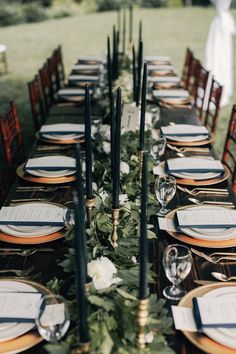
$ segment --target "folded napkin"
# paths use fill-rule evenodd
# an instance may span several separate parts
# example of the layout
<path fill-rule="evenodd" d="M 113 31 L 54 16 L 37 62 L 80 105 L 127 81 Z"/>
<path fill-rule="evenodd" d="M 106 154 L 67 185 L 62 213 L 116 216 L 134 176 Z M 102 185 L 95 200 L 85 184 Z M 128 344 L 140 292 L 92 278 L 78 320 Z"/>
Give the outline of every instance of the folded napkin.
<path fill-rule="evenodd" d="M 149 82 L 158 83 L 163 83 L 167 82 L 174 83 L 178 83 L 180 82 L 180 78 L 177 76 L 148 76 L 148 80 Z"/>
<path fill-rule="evenodd" d="M 98 75 L 94 76 L 96 75 L 70 75 L 68 78 L 69 81 L 74 81 L 91 82 L 98 82 L 100 78 L 99 77 Z"/>
<path fill-rule="evenodd" d="M 100 64 L 96 65 L 82 64 L 77 64 L 72 67 L 72 70 L 85 71 L 89 70 L 92 71 L 97 71 L 99 72 L 101 70 L 102 66 Z"/>
<path fill-rule="evenodd" d="M 218 327 L 223 328 L 236 328 L 236 298 L 232 295 L 233 296 L 207 297 L 203 297 L 193 298 L 192 303 L 193 301 L 193 311 L 195 320 L 198 330 L 205 328 L 214 328 Z"/>
<path fill-rule="evenodd" d="M 163 127 L 161 127 L 161 131 L 162 135 L 177 136 L 186 136 L 209 135 L 209 133 L 208 129 L 204 126 L 200 126 L 183 124 L 178 124 L 174 125 L 171 125 Z"/>
<path fill-rule="evenodd" d="M 37 318 L 38 312 L 38 304 L 40 300 L 42 295 L 36 292 L 34 293 L 24 292 L 20 293 L 16 292 L 0 292 L 0 322 L 33 322 Z"/>
<path fill-rule="evenodd" d="M 222 173 L 224 172 L 224 168 L 220 160 L 212 160 L 201 158 L 197 158 L 187 157 L 185 158 L 178 158 L 167 160 L 167 169 L 169 173 L 183 172 L 196 173 L 205 173 L 209 172 Z"/>
<path fill-rule="evenodd" d="M 168 56 L 145 56 L 144 61 L 148 61 L 146 62 L 153 61 L 158 61 L 163 62 L 170 61 L 170 57 Z"/>
<path fill-rule="evenodd" d="M 18 207 L 2 207 L 0 211 L 0 225 L 7 225 L 30 226 L 64 226 L 64 219 L 63 219 L 65 211 L 61 208 L 57 208 L 47 207 L 43 207 L 39 205 L 32 205 L 32 204 L 27 207 L 25 206 L 20 208 Z"/>
<path fill-rule="evenodd" d="M 69 88 L 65 88 L 58 91 L 57 94 L 59 96 L 83 96 L 85 95 L 85 91 L 84 89 L 76 88 L 71 88 L 67 87 Z M 90 92 L 91 95 L 93 93 L 93 91 L 90 87 L 89 93 Z"/>
<path fill-rule="evenodd" d="M 25 166 L 25 170 L 37 170 L 54 171 L 75 170 L 76 166 L 75 159 L 71 157 L 63 156 L 58 156 L 60 155 L 56 156 L 47 156 L 36 158 L 32 158 L 28 160 Z"/>
<path fill-rule="evenodd" d="M 182 228 L 187 228 L 192 227 L 190 228 L 208 229 L 213 228 L 211 229 L 224 228 L 231 228 L 236 227 L 236 210 L 230 210 L 225 208 L 219 208 L 219 210 L 213 209 L 205 209 L 198 210 L 177 210 L 176 214 L 176 218 L 179 228 L 184 229 Z"/>
<path fill-rule="evenodd" d="M 189 96 L 189 94 L 187 90 L 180 89 L 176 90 L 163 89 L 161 90 L 153 90 L 153 93 L 154 97 L 159 98 L 188 98 Z"/>
<path fill-rule="evenodd" d="M 174 70 L 174 66 L 170 65 L 164 65 L 158 64 L 160 65 L 148 65 L 147 68 L 148 71 L 164 71 L 169 70 L 167 71 L 172 71 Z"/>
<path fill-rule="evenodd" d="M 53 124 L 43 125 L 40 130 L 40 134 L 63 134 L 83 134 L 85 130 L 85 125 L 83 124 L 64 123 L 59 123 L 61 124 Z"/>

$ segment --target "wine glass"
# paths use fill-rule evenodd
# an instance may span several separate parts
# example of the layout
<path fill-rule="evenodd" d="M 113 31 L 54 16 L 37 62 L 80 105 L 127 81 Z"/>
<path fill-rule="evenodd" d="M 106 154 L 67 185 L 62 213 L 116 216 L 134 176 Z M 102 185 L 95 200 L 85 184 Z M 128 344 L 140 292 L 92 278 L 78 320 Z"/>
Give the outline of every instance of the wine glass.
<path fill-rule="evenodd" d="M 40 301 L 39 306 L 39 310 L 38 315 L 35 321 L 38 330 L 40 335 L 46 340 L 53 343 L 58 341 L 64 336 L 68 329 L 70 324 L 70 317 L 68 305 L 65 299 L 61 296 L 51 294 L 53 295 L 47 295 L 43 297 Z"/>
<path fill-rule="evenodd" d="M 174 244 L 170 245 L 165 249 L 163 257 L 163 266 L 165 271 L 166 277 L 170 280 L 173 285 L 166 287 L 163 291 L 164 296 L 168 299 L 174 300 L 178 300 L 182 298 L 186 291 L 179 285 L 187 276 L 190 272 L 192 263 L 192 258 L 191 253 L 188 247 L 182 245 Z"/>
<path fill-rule="evenodd" d="M 159 176 L 156 178 L 155 185 L 155 189 L 156 197 L 160 204 L 161 204 L 161 208 L 158 213 L 157 215 L 159 216 L 163 216 L 167 214 L 169 210 L 165 206 L 171 201 L 174 196 L 176 192 L 176 181 L 174 177 L 170 176 Z"/>
<path fill-rule="evenodd" d="M 72 228 L 75 224 L 75 220 L 74 205 L 74 201 L 72 200 L 73 201 L 68 201 L 64 204 L 63 211 L 63 219 L 65 227 L 68 230 Z"/>
<path fill-rule="evenodd" d="M 160 162 L 160 156 L 162 156 L 164 154 L 166 145 L 166 138 L 164 137 L 160 137 L 157 139 L 152 139 L 151 150 L 151 154 L 152 156 L 155 160 L 158 165 Z"/>

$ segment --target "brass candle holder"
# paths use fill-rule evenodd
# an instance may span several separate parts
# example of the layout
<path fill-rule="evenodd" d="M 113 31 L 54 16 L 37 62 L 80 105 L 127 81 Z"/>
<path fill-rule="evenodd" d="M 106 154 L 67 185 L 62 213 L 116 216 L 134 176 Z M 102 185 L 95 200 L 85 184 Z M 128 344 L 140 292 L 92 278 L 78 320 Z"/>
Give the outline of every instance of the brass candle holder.
<path fill-rule="evenodd" d="M 91 279 L 89 276 L 90 279 L 87 279 L 86 283 L 85 284 L 85 295 L 88 296 L 90 295 L 92 284 L 92 280 Z"/>
<path fill-rule="evenodd" d="M 117 248 L 118 246 L 118 226 L 120 222 L 120 218 L 119 220 L 120 214 L 120 208 L 112 208 L 112 218 L 113 228 L 111 238 L 111 240 L 113 248 Z"/>
<path fill-rule="evenodd" d="M 137 344 L 139 348 L 143 349 L 146 347 L 145 328 L 147 324 L 148 318 L 148 302 L 149 302 L 148 298 L 144 299 L 139 300 L 137 312 L 138 333 L 137 340 Z"/>
<path fill-rule="evenodd" d="M 87 343 L 79 343 L 79 347 L 75 349 L 74 349 L 72 353 L 74 354 L 78 354 L 89 353 L 90 349 L 90 342 L 85 342 Z"/>
<path fill-rule="evenodd" d="M 95 204 L 95 197 L 91 198 L 87 198 L 86 201 L 86 205 L 87 217 L 87 221 L 89 227 L 92 221 L 92 211 Z"/>

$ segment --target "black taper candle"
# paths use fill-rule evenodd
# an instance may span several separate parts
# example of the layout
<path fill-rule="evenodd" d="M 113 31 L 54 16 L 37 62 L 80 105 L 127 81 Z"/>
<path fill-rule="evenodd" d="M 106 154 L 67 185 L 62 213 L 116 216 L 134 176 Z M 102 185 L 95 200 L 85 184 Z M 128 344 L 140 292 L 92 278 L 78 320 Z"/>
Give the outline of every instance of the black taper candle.
<path fill-rule="evenodd" d="M 80 146 L 78 143 L 76 146 L 76 189 L 74 198 L 75 216 L 75 264 L 76 282 L 78 310 L 79 330 L 80 342 L 85 343 L 89 342 L 89 332 L 87 320 L 87 302 L 85 294 L 85 284 L 87 281 L 87 253 L 86 244 L 85 221 L 85 209 L 84 196 L 83 185 L 82 172 L 80 160 Z"/>
<path fill-rule="evenodd" d="M 143 151 L 144 149 L 145 131 L 145 123 L 146 105 L 146 97 L 147 79 L 147 63 L 144 63 L 143 74 L 142 87 L 141 106 L 140 126 L 139 147 L 140 151 Z"/>
<path fill-rule="evenodd" d="M 142 176 L 141 195 L 141 200 L 140 235 L 140 266 L 139 289 L 139 300 L 146 299 L 148 296 L 148 273 L 147 275 L 148 269 L 148 251 L 147 228 L 147 157 L 146 152 L 143 152 Z"/>
<path fill-rule="evenodd" d="M 92 151 L 91 130 L 91 122 L 90 101 L 90 96 L 88 84 L 86 84 L 85 89 L 85 142 L 86 162 L 86 195 L 87 199 L 89 199 L 93 198 L 92 179 Z"/>
<path fill-rule="evenodd" d="M 123 55 L 125 55 L 126 49 L 126 9 L 124 6 L 123 13 L 123 46 L 122 51 Z"/>
<path fill-rule="evenodd" d="M 107 68 L 108 82 L 109 96 L 109 100 L 112 92 L 112 67 L 111 54 L 110 43 L 110 39 L 111 38 L 107 37 Z"/>
<path fill-rule="evenodd" d="M 140 21 L 139 24 L 139 44 L 142 40 L 142 21 Z"/>
<path fill-rule="evenodd" d="M 117 62 L 117 52 L 116 54 L 117 46 L 117 39 L 115 26 L 113 26 L 113 49 L 112 66 L 112 76 L 113 80 L 116 80 L 117 76 L 117 70 L 116 66 Z"/>
<path fill-rule="evenodd" d="M 115 143 L 115 120 L 114 103 L 114 99 L 113 92 L 111 92 L 110 101 L 110 115 L 111 119 L 110 132 L 110 136 L 111 142 L 110 140 L 111 146 L 111 175 L 113 179 L 114 173 L 114 167 Z"/>
<path fill-rule="evenodd" d="M 136 102 L 136 106 L 139 106 L 140 97 L 141 85 L 141 74 L 142 70 L 143 54 L 143 43 L 141 40 L 139 44 L 138 57 L 138 70 L 137 87 Z"/>
<path fill-rule="evenodd" d="M 133 31 L 133 5 L 130 5 L 129 8 L 129 42 L 132 43 Z"/>
<path fill-rule="evenodd" d="M 135 48 L 133 45 L 132 50 L 133 59 L 132 57 L 132 63 L 133 69 L 132 67 L 133 73 L 133 101 L 136 102 L 137 88 L 137 82 L 136 73 L 137 75 L 136 66 L 136 57 Z"/>
<path fill-rule="evenodd" d="M 113 183 L 112 204 L 112 208 L 115 209 L 119 208 L 119 203 L 120 181 L 120 147 L 121 125 L 121 112 L 122 114 L 121 107 L 121 89 L 120 86 L 117 90 L 116 106 L 115 125 L 115 136 L 114 157 L 114 164 L 113 179 Z"/>

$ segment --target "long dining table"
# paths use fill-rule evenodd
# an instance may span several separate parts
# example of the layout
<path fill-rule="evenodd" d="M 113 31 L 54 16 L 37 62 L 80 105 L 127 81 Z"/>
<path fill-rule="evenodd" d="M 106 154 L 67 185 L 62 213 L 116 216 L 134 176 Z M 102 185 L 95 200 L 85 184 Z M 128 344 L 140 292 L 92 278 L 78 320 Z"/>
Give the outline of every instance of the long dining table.
<path fill-rule="evenodd" d="M 66 277 L 59 264 L 61 262 L 66 251 L 66 245 L 63 238 L 45 244 L 35 245 L 27 245 L 27 248 L 35 248 L 39 249 L 43 247 L 53 248 L 52 252 L 43 253 L 37 252 L 29 257 L 11 256 L 4 256 L 0 258 L 0 270 L 13 269 L 19 269 L 26 270 L 33 266 L 33 272 L 27 277 L 44 285 L 55 277 L 65 280 L 64 287 L 62 290 L 62 295 L 66 288 Z M 46 192 L 41 190 L 25 191 L 18 189 L 21 186 L 31 186 L 36 185 L 18 177 L 12 187 L 5 201 L 4 205 L 10 205 L 14 200 L 14 205 L 21 203 L 23 199 L 31 201 L 36 200 L 61 204 L 72 201 L 73 197 L 73 182 L 59 185 L 53 185 L 56 189 Z M 152 216 L 155 227 L 155 231 L 158 239 L 150 241 L 150 260 L 157 275 L 157 282 L 154 289 L 159 297 L 163 297 L 162 292 L 163 288 L 169 283 L 164 273 L 162 262 L 163 253 L 166 246 L 175 243 L 179 243 L 164 231 L 160 231 L 158 227 L 157 216 Z M 197 280 L 214 280 L 211 276 L 211 271 L 218 271 L 229 275 L 236 274 L 236 263 L 225 263 L 212 264 L 200 257 L 193 255 L 193 262 L 191 271 L 188 277 L 184 280 L 183 285 L 187 292 L 198 286 L 194 281 Z M 160 114 L 160 119 L 157 123 L 157 128 L 171 122 L 176 123 L 201 124 L 196 111 L 194 108 L 171 108 L 161 107 Z M 50 150 L 49 144 L 36 139 L 31 151 L 29 157 L 43 156 L 45 155 L 62 153 L 67 156 L 74 156 L 74 145 L 67 145 L 69 146 L 62 145 L 56 150 Z M 204 353 L 188 341 L 180 331 L 175 331 L 173 336 L 169 336 L 168 340 L 171 346 L 176 353 L 197 354 Z M 191 204 L 186 193 L 177 189 L 176 195 L 169 205 L 172 210 L 178 207 Z M 217 185 L 217 188 L 227 188 L 229 192 L 228 196 L 219 198 L 220 200 L 236 202 L 234 193 L 231 190 L 229 181 L 225 181 Z M 42 343 L 25 352 L 27 353 L 45 353 Z M 176 153 L 167 147 L 164 155 L 162 158 L 164 161 L 171 157 L 176 157 Z M 57 115 L 51 115 L 47 123 L 53 124 L 61 122 L 64 120 Z M 26 246 L 12 245 L 0 240 L 0 248 L 5 248 L 14 247 L 21 248 Z M 217 196 L 202 195 L 197 198 L 204 202 L 204 199 L 215 201 Z M 210 143 L 209 146 L 211 155 L 217 157 L 213 147 Z M 169 309 L 173 302 L 167 301 L 166 305 Z M 77 123 L 81 123 L 83 119 L 82 115 L 78 119 Z M 13 275 L 5 272 L 4 277 Z M 232 248 L 228 250 L 236 252 L 236 248 Z M 72 116 L 68 121 L 74 123 Z M 202 249 L 202 251 L 209 251 L 209 249 Z M 198 246 L 194 248 L 201 250 Z M 65 146 L 65 151 L 61 148 Z"/>

